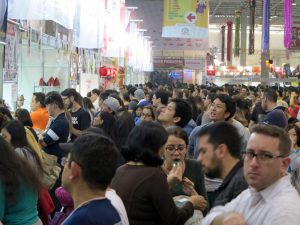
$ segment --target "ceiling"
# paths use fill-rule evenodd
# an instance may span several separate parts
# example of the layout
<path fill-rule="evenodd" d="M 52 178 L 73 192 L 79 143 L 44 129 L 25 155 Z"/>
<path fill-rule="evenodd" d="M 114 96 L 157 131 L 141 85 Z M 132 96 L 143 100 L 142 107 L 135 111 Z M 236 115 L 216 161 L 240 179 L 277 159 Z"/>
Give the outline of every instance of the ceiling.
<path fill-rule="evenodd" d="M 126 6 L 137 6 L 138 8 L 135 13 L 136 17 L 143 20 L 143 28 L 146 29 L 145 35 L 151 36 L 151 40 L 155 46 L 159 49 L 163 49 L 163 43 L 166 39 L 161 37 L 162 28 L 163 6 L 163 0 L 126 0 Z M 239 10 L 244 9 L 249 15 L 249 0 L 209 0 L 210 7 L 210 11 L 209 24 L 219 26 L 224 25 L 228 19 L 234 20 L 235 10 Z M 284 0 L 270 0 L 270 25 L 283 25 Z M 256 0 L 256 24 L 261 24 L 262 18 L 262 0 Z M 293 0 L 297 5 L 293 7 L 293 20 L 300 23 L 300 0 Z M 176 41 L 175 38 L 171 40 Z"/>

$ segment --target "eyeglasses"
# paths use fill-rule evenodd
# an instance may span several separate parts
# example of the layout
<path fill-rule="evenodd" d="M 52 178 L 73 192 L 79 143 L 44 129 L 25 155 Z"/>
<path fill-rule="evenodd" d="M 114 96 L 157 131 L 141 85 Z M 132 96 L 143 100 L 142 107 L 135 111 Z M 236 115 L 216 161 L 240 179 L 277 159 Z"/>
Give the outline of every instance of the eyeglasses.
<path fill-rule="evenodd" d="M 244 158 L 246 160 L 252 160 L 255 156 L 257 160 L 257 161 L 261 162 L 265 162 L 270 161 L 273 159 L 281 158 L 285 156 L 279 155 L 274 155 L 270 153 L 266 152 L 260 152 L 256 153 L 253 151 L 248 151 L 250 150 L 243 152 Z"/>
<path fill-rule="evenodd" d="M 176 151 L 174 150 L 182 151 L 186 149 L 186 146 L 184 145 L 176 145 L 178 146 L 172 145 L 168 145 L 167 147 L 166 145 L 166 150 L 167 150 L 171 152 Z"/>
<path fill-rule="evenodd" d="M 151 114 L 143 113 L 142 112 L 141 116 L 148 117 L 152 117 L 152 115 Z"/>

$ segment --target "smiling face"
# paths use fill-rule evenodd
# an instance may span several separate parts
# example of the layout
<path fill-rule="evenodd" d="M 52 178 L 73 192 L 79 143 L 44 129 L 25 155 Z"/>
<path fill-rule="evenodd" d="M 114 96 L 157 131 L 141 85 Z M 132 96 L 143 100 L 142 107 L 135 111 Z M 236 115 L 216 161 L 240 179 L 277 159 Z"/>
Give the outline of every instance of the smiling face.
<path fill-rule="evenodd" d="M 244 165 L 244 175 L 246 180 L 248 184 L 256 190 L 260 191 L 266 188 L 271 185 L 285 175 L 289 162 L 290 161 L 288 157 L 271 158 L 266 161 L 258 161 L 256 157 L 252 159 L 248 159 L 245 156 Z M 280 156 L 279 145 L 279 139 L 264 134 L 252 133 L 248 142 L 247 151 L 252 151 L 257 154 L 263 152 L 268 153 L 275 156 Z"/>

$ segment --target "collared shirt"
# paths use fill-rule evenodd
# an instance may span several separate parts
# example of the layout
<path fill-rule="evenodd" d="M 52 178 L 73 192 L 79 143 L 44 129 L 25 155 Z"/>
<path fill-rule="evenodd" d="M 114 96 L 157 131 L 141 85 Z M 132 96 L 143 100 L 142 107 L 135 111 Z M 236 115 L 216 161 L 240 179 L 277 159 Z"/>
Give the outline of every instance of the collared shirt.
<path fill-rule="evenodd" d="M 290 176 L 286 175 L 265 189 L 257 193 L 253 188 L 249 188 L 244 191 L 236 198 L 224 206 L 217 206 L 210 211 L 209 215 L 204 218 L 202 222 L 203 225 L 210 225 L 213 221 L 215 217 L 227 212 L 237 212 L 243 215 L 246 221 L 247 225 L 280 225 L 284 224 L 293 225 L 299 225 L 300 217 L 300 198 L 297 192 L 290 182 Z M 260 196 L 256 202 L 256 196 Z"/>

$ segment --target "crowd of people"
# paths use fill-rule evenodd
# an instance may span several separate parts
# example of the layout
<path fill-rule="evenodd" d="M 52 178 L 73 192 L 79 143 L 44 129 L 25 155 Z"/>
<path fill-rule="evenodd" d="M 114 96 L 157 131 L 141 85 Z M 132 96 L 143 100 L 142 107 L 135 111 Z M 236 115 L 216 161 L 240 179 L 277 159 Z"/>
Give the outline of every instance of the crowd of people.
<path fill-rule="evenodd" d="M 9 225 L 87 225 L 91 224 L 116 225 L 175 225 L 179 224 L 228 225 L 265 225 L 300 224 L 300 89 L 293 87 L 255 87 L 240 85 L 192 85 L 176 83 L 176 85 L 154 85 L 149 82 L 143 85 L 128 85 L 118 90 L 92 89 L 85 97 L 72 88 L 67 88 L 61 92 L 33 93 L 30 110 L 19 107 L 15 112 L 11 112 L 5 104 L 4 100 L 0 100 L 0 224 Z"/>

